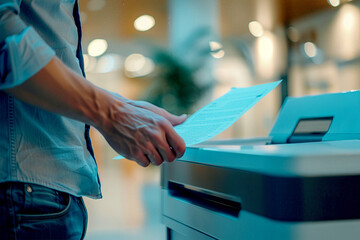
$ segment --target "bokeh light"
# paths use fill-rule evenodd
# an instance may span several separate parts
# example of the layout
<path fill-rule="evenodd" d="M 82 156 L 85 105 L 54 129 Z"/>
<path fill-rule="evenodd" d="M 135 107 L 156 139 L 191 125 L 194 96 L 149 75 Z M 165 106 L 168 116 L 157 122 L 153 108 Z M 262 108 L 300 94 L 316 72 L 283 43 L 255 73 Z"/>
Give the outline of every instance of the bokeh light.
<path fill-rule="evenodd" d="M 141 31 L 147 31 L 154 27 L 155 25 L 155 21 L 154 17 L 153 17 L 149 15 L 143 15 L 139 17 L 134 21 L 134 26 L 136 30 Z"/>
<path fill-rule="evenodd" d="M 249 28 L 250 33 L 254 36 L 257 37 L 261 37 L 263 35 L 264 31 L 262 26 L 259 22 L 255 21 L 251 21 L 253 22 L 250 22 L 248 26 Z"/>
<path fill-rule="evenodd" d="M 311 42 L 306 42 L 304 45 L 304 50 L 306 55 L 311 58 L 315 57 L 317 54 L 317 48 L 315 44 Z"/>
<path fill-rule="evenodd" d="M 336 7 L 340 5 L 340 0 L 328 0 L 328 2 L 331 6 Z"/>
<path fill-rule="evenodd" d="M 225 54 L 225 51 L 223 50 L 219 50 L 221 51 L 213 52 L 211 54 L 212 56 L 217 59 L 223 58 Z"/>
<path fill-rule="evenodd" d="M 108 48 L 108 44 L 106 40 L 102 39 L 95 39 L 91 41 L 88 46 L 88 54 L 91 56 L 96 57 L 101 55 L 106 52 L 107 48 Z"/>
<path fill-rule="evenodd" d="M 145 76 L 149 74 L 154 70 L 155 66 L 154 62 L 150 59 L 141 54 L 137 53 L 136 53 L 129 55 L 126 59 L 124 63 L 125 73 L 128 77 L 132 78 Z"/>

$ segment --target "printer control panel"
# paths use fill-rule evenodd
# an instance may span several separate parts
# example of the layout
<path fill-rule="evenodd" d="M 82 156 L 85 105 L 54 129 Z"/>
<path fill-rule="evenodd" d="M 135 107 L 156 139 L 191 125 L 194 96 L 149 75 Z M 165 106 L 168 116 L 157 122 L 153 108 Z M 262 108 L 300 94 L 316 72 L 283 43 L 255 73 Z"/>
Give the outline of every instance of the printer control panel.
<path fill-rule="evenodd" d="M 275 144 L 297 143 L 306 142 L 328 141 L 351 140 L 360 139 L 360 91 L 352 91 L 350 92 L 336 93 L 299 97 L 288 97 L 283 104 L 276 121 L 269 135 L 272 139 L 270 143 Z"/>
<path fill-rule="evenodd" d="M 333 117 L 323 117 L 321 118 L 314 118 L 300 119 L 297 124 L 292 134 L 288 139 L 286 142 L 291 143 L 312 142 L 321 141 L 323 137 L 328 131 L 332 123 L 333 119 Z"/>

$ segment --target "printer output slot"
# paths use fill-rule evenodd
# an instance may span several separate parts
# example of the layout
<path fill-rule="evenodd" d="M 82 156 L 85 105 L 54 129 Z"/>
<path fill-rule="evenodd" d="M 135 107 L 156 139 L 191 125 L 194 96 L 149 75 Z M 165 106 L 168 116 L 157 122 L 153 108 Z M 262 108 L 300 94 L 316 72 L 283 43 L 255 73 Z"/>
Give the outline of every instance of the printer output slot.
<path fill-rule="evenodd" d="M 201 189 L 192 186 L 188 186 L 180 184 L 173 182 L 168 182 L 168 189 L 171 196 L 182 199 L 191 203 L 198 206 L 214 211 L 226 214 L 234 217 L 238 217 L 241 209 L 241 202 L 228 199 L 220 194 L 207 192 Z"/>

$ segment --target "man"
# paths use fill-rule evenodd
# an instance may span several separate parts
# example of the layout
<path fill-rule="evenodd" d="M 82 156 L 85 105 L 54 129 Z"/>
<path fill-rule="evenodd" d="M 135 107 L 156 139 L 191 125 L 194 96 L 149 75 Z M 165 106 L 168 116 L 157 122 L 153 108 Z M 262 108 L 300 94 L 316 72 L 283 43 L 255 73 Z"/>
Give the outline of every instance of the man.
<path fill-rule="evenodd" d="M 1 238 L 10 239 L 82 239 L 86 231 L 87 217 L 86 210 L 81 197 L 101 198 L 100 184 L 89 137 L 89 124 L 98 129 L 115 151 L 145 167 L 150 164 L 159 165 L 164 161 L 171 162 L 185 152 L 185 144 L 172 127 L 185 121 L 186 115 L 178 117 L 148 103 L 129 100 L 96 87 L 84 79 L 81 46 L 81 30 L 77 0 L 0 0 L 0 228 Z"/>

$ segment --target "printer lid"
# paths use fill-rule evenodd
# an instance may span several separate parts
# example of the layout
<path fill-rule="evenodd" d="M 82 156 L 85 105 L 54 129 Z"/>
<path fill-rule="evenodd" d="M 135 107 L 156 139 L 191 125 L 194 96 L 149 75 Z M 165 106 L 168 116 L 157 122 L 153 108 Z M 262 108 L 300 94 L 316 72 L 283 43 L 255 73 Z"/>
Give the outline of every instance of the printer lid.
<path fill-rule="evenodd" d="M 272 137 L 272 143 L 276 144 L 324 141 L 349 140 L 360 139 L 360 91 L 350 91 L 352 92 L 337 93 L 300 97 L 288 97 L 280 110 L 278 117 L 269 135 Z"/>

